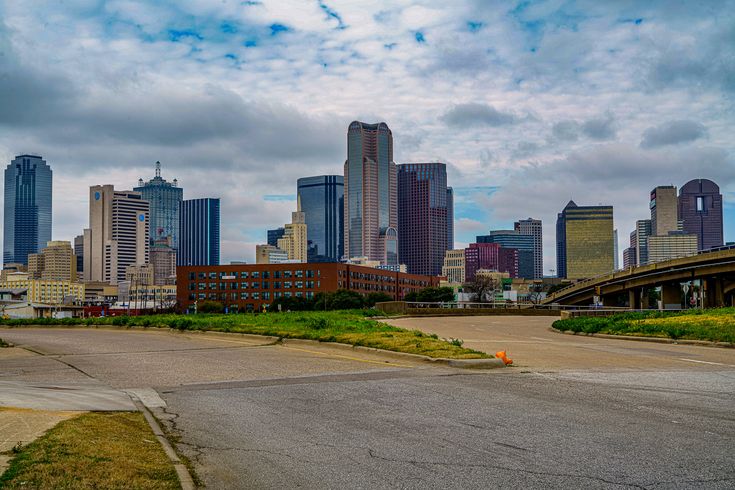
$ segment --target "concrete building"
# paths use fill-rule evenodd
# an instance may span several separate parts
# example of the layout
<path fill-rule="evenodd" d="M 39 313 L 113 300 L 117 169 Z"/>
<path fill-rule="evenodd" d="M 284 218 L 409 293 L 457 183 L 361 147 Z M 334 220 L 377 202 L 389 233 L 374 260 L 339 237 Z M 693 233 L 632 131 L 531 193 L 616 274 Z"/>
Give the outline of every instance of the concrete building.
<path fill-rule="evenodd" d="M 177 254 L 176 250 L 171 245 L 173 239 L 169 236 L 164 238 L 156 240 L 153 244 L 150 250 L 150 258 L 149 262 L 153 269 L 154 275 L 154 284 L 160 286 L 175 284 L 176 278 L 176 268 Z"/>
<path fill-rule="evenodd" d="M 38 303 L 48 305 L 54 305 L 69 304 L 79 301 L 83 301 L 85 297 L 85 285 L 81 283 L 69 281 L 59 281 L 39 279 L 32 279 L 28 273 L 16 272 L 7 275 L 6 281 L 0 283 L 0 289 L 26 289 L 28 301 L 32 303 Z"/>
<path fill-rule="evenodd" d="M 449 212 L 446 163 L 411 163 L 397 165 L 398 199 L 398 218 L 399 254 L 400 262 L 406 264 L 408 271 L 413 274 L 440 275 L 445 253 L 449 248 Z"/>
<path fill-rule="evenodd" d="M 285 263 L 289 260 L 287 252 L 269 244 L 264 244 L 260 245 L 256 245 L 256 264 L 272 264 Z"/>
<path fill-rule="evenodd" d="M 382 264 L 380 261 L 372 260 L 367 257 L 354 257 L 343 263 L 353 265 L 357 265 L 381 270 L 397 272 L 407 273 L 407 268 L 405 264 L 389 265 Z"/>
<path fill-rule="evenodd" d="M 355 121 L 349 125 L 347 141 L 348 155 L 344 166 L 345 204 L 344 210 L 345 218 L 345 254 L 346 258 L 357 257 L 367 257 L 387 265 L 397 265 L 399 261 L 398 250 L 397 178 L 396 166 L 393 160 L 393 140 L 391 131 L 386 123 L 371 124 Z"/>
<path fill-rule="evenodd" d="M 582 279 L 612 272 L 614 268 L 614 247 L 613 210 L 612 206 L 578 206 L 571 200 L 562 212 L 558 214 L 557 225 L 557 269 L 559 277 L 570 279 Z"/>
<path fill-rule="evenodd" d="M 664 236 L 652 236 L 648 238 L 648 253 L 649 257 L 648 264 L 652 264 L 658 262 L 687 256 L 696 255 L 698 251 L 698 237 L 693 234 L 688 234 L 681 232 L 672 232 Z"/>
<path fill-rule="evenodd" d="M 180 208 L 183 197 L 183 189 L 179 187 L 177 179 L 170 183 L 161 177 L 161 165 L 158 160 L 155 165 L 155 177 L 145 183 L 142 178 L 134 191 L 141 193 L 143 199 L 148 201 L 150 205 L 150 245 L 159 240 L 170 238 L 170 246 L 177 250 L 179 244 L 180 222 Z"/>
<path fill-rule="evenodd" d="M 442 276 L 446 277 L 448 282 L 454 284 L 463 284 L 465 281 L 465 270 L 466 266 L 465 261 L 465 249 L 457 249 L 455 250 L 446 250 L 442 271 Z"/>
<path fill-rule="evenodd" d="M 516 249 L 518 252 L 518 274 L 511 277 L 525 278 L 530 279 L 534 278 L 535 258 L 534 254 L 536 249 L 535 236 L 528 234 L 523 234 L 519 231 L 513 230 L 491 230 L 488 235 L 481 235 L 476 237 L 476 243 L 498 243 L 502 248 L 509 249 Z"/>
<path fill-rule="evenodd" d="M 113 284 L 125 279 L 126 269 L 132 265 L 143 265 L 149 262 L 149 204 L 140 193 L 132 191 L 115 191 L 113 185 L 90 186 L 89 228 L 84 230 L 84 280 L 92 282 L 106 282 Z"/>
<path fill-rule="evenodd" d="M 682 228 L 685 233 L 698 235 L 698 247 L 700 251 L 718 247 L 724 245 L 723 234 L 723 200 L 718 185 L 711 180 L 703 179 L 695 179 L 682 186 L 679 192 L 678 207 L 678 216 L 682 223 Z"/>
<path fill-rule="evenodd" d="M 218 265 L 220 261 L 220 198 L 202 198 L 182 201 L 180 219 L 180 241 L 177 253 L 177 266 L 190 265 Z"/>
<path fill-rule="evenodd" d="M 40 156 L 30 155 L 20 155 L 15 157 L 4 171 L 4 225 L 3 248 L 3 264 L 15 263 L 28 264 L 28 254 L 40 252 L 47 242 L 52 240 L 52 170 Z"/>
<path fill-rule="evenodd" d="M 297 198 L 297 211 L 292 213 L 292 219 L 291 223 L 284 226 L 285 231 L 283 237 L 277 240 L 278 248 L 286 252 L 289 260 L 294 260 L 300 262 L 307 262 L 308 254 L 307 238 L 308 230 L 305 219 L 305 215 L 301 207 L 300 199 Z"/>
<path fill-rule="evenodd" d="M 297 197 L 301 205 L 301 209 L 304 213 L 307 232 L 308 262 L 339 262 L 344 254 L 344 177 L 340 175 L 321 175 L 317 176 L 300 178 L 297 182 Z"/>
<path fill-rule="evenodd" d="M 0 274 L 0 282 L 6 282 L 8 275 L 17 272 L 28 272 L 28 266 L 24 264 L 14 263 L 5 264 Z"/>
<path fill-rule="evenodd" d="M 125 278 L 124 280 L 130 283 L 131 287 L 139 285 L 154 285 L 154 269 L 149 263 L 144 265 L 131 265 L 126 269 Z"/>
<path fill-rule="evenodd" d="M 59 281 L 66 281 L 77 282 L 77 258 L 70 242 L 66 241 L 49 241 L 44 249 L 39 254 L 30 254 L 28 257 L 29 261 L 28 270 L 29 274 L 32 279 L 39 279 Z"/>
<path fill-rule="evenodd" d="M 669 232 L 678 230 L 678 207 L 677 190 L 675 186 L 658 186 L 651 191 L 649 205 L 651 216 L 651 234 L 660 236 L 667 235 Z"/>
<path fill-rule="evenodd" d="M 543 278 L 543 240 L 542 221 L 540 220 L 529 218 L 524 220 L 520 220 L 514 223 L 514 230 L 523 235 L 529 235 L 533 237 L 533 278 L 538 279 Z"/>
<path fill-rule="evenodd" d="M 295 263 L 291 264 L 263 264 L 181 267 L 177 268 L 177 299 L 182 308 L 193 312 L 196 303 L 205 300 L 218 301 L 233 311 L 260 311 L 280 297 L 297 297 L 313 299 L 318 292 L 334 292 L 343 289 L 366 295 L 372 292 L 382 292 L 397 300 L 403 299 L 406 294 L 429 287 L 438 287 L 440 280 L 435 276 L 423 276 L 340 263 Z"/>

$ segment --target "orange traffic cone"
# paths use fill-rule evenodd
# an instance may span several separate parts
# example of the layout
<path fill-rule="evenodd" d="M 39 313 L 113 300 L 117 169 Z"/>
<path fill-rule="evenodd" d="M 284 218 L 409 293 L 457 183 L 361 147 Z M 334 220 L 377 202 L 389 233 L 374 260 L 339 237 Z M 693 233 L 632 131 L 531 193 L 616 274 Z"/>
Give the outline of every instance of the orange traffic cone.
<path fill-rule="evenodd" d="M 509 365 L 513 363 L 512 359 L 508 358 L 506 352 L 507 351 L 498 351 L 494 356 L 500 359 L 507 365 Z"/>

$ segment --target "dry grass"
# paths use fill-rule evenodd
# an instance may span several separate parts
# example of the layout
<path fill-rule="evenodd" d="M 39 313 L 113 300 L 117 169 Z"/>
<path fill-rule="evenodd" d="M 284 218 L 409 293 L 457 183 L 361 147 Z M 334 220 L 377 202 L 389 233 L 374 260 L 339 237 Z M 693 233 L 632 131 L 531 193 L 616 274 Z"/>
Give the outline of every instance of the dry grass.
<path fill-rule="evenodd" d="M 180 488 L 175 469 L 165 454 L 163 448 L 154 436 L 141 413 L 135 412 L 99 412 L 84 414 L 59 424 L 40 438 L 19 451 L 4 474 L 0 478 L 0 488 L 15 489 L 172 489 Z"/>

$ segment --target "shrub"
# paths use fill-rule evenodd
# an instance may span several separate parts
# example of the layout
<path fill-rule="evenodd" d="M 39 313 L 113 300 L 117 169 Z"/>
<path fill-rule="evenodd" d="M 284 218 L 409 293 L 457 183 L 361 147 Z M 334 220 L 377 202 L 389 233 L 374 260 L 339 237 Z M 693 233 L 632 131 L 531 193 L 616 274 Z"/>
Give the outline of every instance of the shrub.
<path fill-rule="evenodd" d="M 224 307 L 221 302 L 213 301 L 204 301 L 197 306 L 197 313 L 214 313 L 218 314 L 223 313 Z"/>
<path fill-rule="evenodd" d="M 372 292 L 367 295 L 364 300 L 365 306 L 369 307 L 373 307 L 376 303 L 393 301 L 393 297 L 385 293 L 381 292 Z"/>
<path fill-rule="evenodd" d="M 364 307 L 364 299 L 358 292 L 341 289 L 331 295 L 331 309 L 339 310 L 360 309 Z"/>

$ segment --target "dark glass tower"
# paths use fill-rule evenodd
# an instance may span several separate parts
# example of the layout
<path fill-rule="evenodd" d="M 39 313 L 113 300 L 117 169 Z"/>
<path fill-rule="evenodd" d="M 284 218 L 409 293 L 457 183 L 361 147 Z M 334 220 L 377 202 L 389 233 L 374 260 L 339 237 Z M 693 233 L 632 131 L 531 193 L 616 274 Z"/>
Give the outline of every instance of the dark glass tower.
<path fill-rule="evenodd" d="M 343 231 L 344 213 L 344 177 L 339 175 L 324 175 L 319 176 L 300 178 L 297 182 L 297 191 L 301 206 L 301 210 L 304 214 L 307 227 L 308 253 L 308 262 L 339 262 L 343 254 L 344 235 Z"/>
<path fill-rule="evenodd" d="M 454 202 L 453 187 L 447 187 L 447 250 L 454 250 Z"/>
<path fill-rule="evenodd" d="M 28 264 L 28 254 L 37 253 L 51 240 L 52 232 L 52 170 L 40 156 L 28 155 L 18 155 L 5 170 L 3 264 L 17 263 Z"/>
<path fill-rule="evenodd" d="M 682 186 L 679 192 L 678 205 L 678 218 L 683 224 L 683 231 L 688 234 L 696 234 L 698 238 L 698 247 L 700 251 L 705 250 L 723 245 L 723 201 L 718 185 L 711 180 L 703 179 L 695 179 Z"/>
<path fill-rule="evenodd" d="M 476 243 L 496 243 L 505 249 L 514 249 L 518 251 L 518 266 L 517 277 L 531 279 L 535 277 L 534 268 L 534 253 L 535 245 L 533 235 L 524 235 L 520 231 L 512 230 L 491 230 L 489 235 L 476 236 Z"/>
<path fill-rule="evenodd" d="M 141 193 L 143 199 L 149 201 L 150 205 L 150 245 L 163 239 L 170 239 L 170 245 L 177 250 L 179 242 L 179 216 L 181 203 L 183 199 L 183 189 L 179 187 L 176 179 L 171 183 L 161 177 L 161 163 L 156 161 L 155 177 L 145 183 L 140 178 L 139 185 L 133 190 Z"/>
<path fill-rule="evenodd" d="M 182 201 L 180 217 L 180 242 L 177 257 L 177 266 L 219 265 L 220 259 L 220 198 L 203 198 Z"/>
<path fill-rule="evenodd" d="M 401 263 L 405 263 L 410 274 L 440 275 L 442 268 L 445 252 L 449 247 L 449 230 L 448 221 L 449 215 L 446 166 L 444 163 L 411 163 L 398 165 L 398 215 L 399 255 Z"/>

